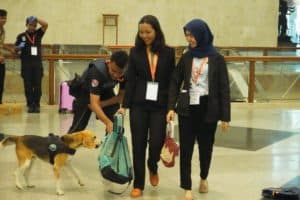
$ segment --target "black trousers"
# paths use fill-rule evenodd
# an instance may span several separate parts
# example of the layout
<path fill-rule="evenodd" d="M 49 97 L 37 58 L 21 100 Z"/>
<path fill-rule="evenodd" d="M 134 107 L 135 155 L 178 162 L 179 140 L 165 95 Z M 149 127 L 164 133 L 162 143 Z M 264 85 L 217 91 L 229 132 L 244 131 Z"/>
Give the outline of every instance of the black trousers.
<path fill-rule="evenodd" d="M 5 73 L 5 65 L 6 64 L 2 63 L 0 65 L 0 104 L 2 104 L 2 101 L 4 89 Z"/>
<path fill-rule="evenodd" d="M 73 105 L 73 114 L 74 112 L 72 124 L 68 131 L 68 133 L 71 133 L 84 130 L 87 126 L 91 115 L 91 111 L 86 103 L 79 103 L 78 101 L 74 100 Z M 118 111 L 119 107 L 120 107 L 119 104 L 115 104 L 115 105 L 105 107 L 103 110 L 104 112 L 111 121 L 113 121 L 114 114 Z"/>
<path fill-rule="evenodd" d="M 201 179 L 206 179 L 209 172 L 212 155 L 216 129 L 217 127 L 217 122 L 209 123 L 205 122 L 204 117 L 205 119 L 207 104 L 207 99 L 201 99 L 200 105 L 190 106 L 190 114 L 188 117 L 179 115 L 179 131 L 180 153 L 180 187 L 189 191 L 192 187 L 191 170 L 191 165 L 193 152 L 195 141 L 197 141 L 198 145 L 199 156 L 200 166 L 200 175 Z"/>
<path fill-rule="evenodd" d="M 40 106 L 40 101 L 42 94 L 41 83 L 43 74 L 43 70 L 42 66 L 38 65 L 34 65 L 30 66 L 22 66 L 22 70 L 21 74 L 23 79 L 24 84 L 24 88 L 26 100 L 27 102 L 27 106 L 31 106 L 33 105 Z"/>
<path fill-rule="evenodd" d="M 160 159 L 160 153 L 164 142 L 166 131 L 166 110 L 154 111 L 149 111 L 141 107 L 131 107 L 130 110 L 130 126 L 131 132 L 133 160 L 134 174 L 134 188 L 144 189 L 145 181 L 145 167 L 146 153 L 147 143 L 149 143 L 148 156 L 147 164 L 148 168 L 152 173 L 156 174 L 158 169 L 157 163 Z"/>

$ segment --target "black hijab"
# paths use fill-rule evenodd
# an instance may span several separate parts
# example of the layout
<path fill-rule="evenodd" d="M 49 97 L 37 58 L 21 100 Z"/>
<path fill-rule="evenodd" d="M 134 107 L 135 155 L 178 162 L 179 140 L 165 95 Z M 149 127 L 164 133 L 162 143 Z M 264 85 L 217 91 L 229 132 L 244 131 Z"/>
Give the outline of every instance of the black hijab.
<path fill-rule="evenodd" d="M 213 47 L 213 36 L 208 26 L 203 20 L 199 19 L 193 19 L 184 26 L 184 33 L 187 31 L 191 32 L 191 33 L 195 38 L 197 42 L 197 46 L 194 48 L 189 47 L 189 51 L 190 51 L 193 57 L 201 58 L 217 54 L 217 50 Z"/>

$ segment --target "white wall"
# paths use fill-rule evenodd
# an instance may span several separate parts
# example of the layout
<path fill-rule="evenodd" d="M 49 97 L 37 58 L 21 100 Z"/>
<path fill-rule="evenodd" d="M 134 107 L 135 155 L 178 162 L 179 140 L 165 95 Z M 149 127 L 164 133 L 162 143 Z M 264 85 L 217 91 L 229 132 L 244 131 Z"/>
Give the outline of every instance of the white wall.
<path fill-rule="evenodd" d="M 134 43 L 138 22 L 141 17 L 146 14 L 153 14 L 159 19 L 169 45 L 184 45 L 186 44 L 183 34 L 182 28 L 185 23 L 194 18 L 198 17 L 207 21 L 211 28 L 215 36 L 215 45 L 222 46 L 277 46 L 277 34 L 278 0 L 173 0 L 1 0 L 0 7 L 8 10 L 8 20 L 6 26 L 7 35 L 6 42 L 10 43 L 14 42 L 17 34 L 25 30 L 25 18 L 30 15 L 34 15 L 46 20 L 49 24 L 49 28 L 43 40 L 43 44 L 102 44 L 102 14 L 119 14 L 119 45 L 130 45 Z M 105 44 L 114 44 L 114 29 L 106 28 Z"/>

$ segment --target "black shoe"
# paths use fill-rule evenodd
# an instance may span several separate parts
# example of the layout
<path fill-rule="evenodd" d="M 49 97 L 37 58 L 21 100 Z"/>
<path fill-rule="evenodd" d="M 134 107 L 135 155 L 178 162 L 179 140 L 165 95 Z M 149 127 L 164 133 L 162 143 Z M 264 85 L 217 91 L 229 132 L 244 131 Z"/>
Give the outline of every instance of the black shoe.
<path fill-rule="evenodd" d="M 33 105 L 29 105 L 31 106 L 28 106 L 28 108 L 27 112 L 30 113 L 34 113 L 34 109 Z"/>
<path fill-rule="evenodd" d="M 33 108 L 34 108 L 33 111 L 35 113 L 40 113 L 40 107 L 35 105 Z"/>

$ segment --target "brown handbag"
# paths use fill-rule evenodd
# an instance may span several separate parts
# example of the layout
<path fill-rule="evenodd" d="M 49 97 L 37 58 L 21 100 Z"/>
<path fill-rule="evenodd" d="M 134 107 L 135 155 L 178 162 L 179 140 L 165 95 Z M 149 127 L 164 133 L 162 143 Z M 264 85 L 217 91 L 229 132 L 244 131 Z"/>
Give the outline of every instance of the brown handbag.
<path fill-rule="evenodd" d="M 174 126 L 172 122 L 169 122 L 167 126 L 167 131 L 166 136 L 163 147 L 162 148 L 160 156 L 162 163 L 163 161 L 164 166 L 169 168 L 174 166 L 175 164 L 175 157 L 178 156 L 179 152 L 179 146 L 176 142 L 174 138 L 174 134 L 173 132 L 174 128 L 173 128 Z"/>

